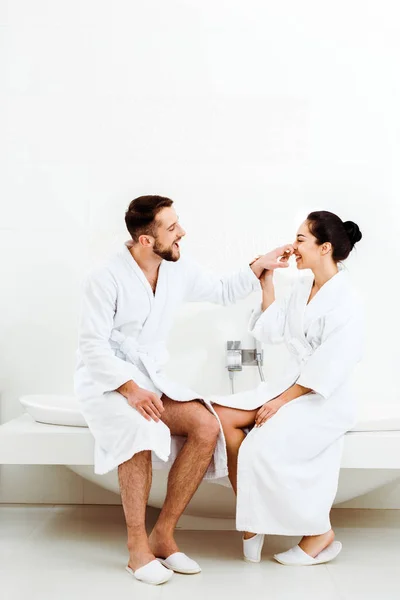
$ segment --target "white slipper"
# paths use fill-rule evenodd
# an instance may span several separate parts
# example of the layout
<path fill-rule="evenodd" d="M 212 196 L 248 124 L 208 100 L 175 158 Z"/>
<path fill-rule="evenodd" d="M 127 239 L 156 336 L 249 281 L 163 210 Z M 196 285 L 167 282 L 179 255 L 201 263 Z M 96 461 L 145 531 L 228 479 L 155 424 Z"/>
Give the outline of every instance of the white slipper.
<path fill-rule="evenodd" d="M 175 552 L 165 559 L 159 558 L 157 559 L 163 566 L 172 571 L 182 574 L 196 574 L 201 572 L 201 569 L 197 562 L 196 562 L 183 553 L 181 552 Z"/>
<path fill-rule="evenodd" d="M 170 570 L 161 565 L 159 561 L 155 559 L 142 567 L 141 567 L 135 571 L 128 566 L 127 565 L 126 570 L 138 580 L 148 584 L 157 585 L 164 583 L 170 580 L 173 575 L 173 571 Z"/>
<path fill-rule="evenodd" d="M 308 566 L 326 563 L 336 558 L 342 549 L 342 545 L 339 541 L 334 541 L 322 551 L 314 558 L 303 551 L 298 545 L 287 551 L 279 554 L 274 555 L 275 560 L 284 565 L 291 566 Z"/>
<path fill-rule="evenodd" d="M 259 563 L 261 559 L 261 553 L 264 541 L 264 534 L 257 534 L 251 538 L 247 539 L 243 539 L 243 550 L 244 560 L 248 562 Z"/>

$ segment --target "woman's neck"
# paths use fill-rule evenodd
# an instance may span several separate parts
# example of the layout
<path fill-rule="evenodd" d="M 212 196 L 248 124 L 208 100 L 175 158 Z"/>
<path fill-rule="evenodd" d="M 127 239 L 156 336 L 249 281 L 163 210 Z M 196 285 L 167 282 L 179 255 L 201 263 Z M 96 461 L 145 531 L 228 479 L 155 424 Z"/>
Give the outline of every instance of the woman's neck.
<path fill-rule="evenodd" d="M 312 269 L 314 276 L 314 286 L 319 289 L 329 280 L 338 273 L 339 269 L 336 263 L 330 261 L 329 263 L 320 265 L 319 267 Z"/>

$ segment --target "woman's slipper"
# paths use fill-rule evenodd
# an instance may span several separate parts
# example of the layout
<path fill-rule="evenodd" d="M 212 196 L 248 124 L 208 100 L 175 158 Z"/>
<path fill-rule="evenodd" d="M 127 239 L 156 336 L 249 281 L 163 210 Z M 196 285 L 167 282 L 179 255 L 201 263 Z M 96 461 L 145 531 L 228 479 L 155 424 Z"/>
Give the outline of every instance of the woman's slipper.
<path fill-rule="evenodd" d="M 308 566 L 326 563 L 336 558 L 342 549 L 342 545 L 339 541 L 334 541 L 323 550 L 314 558 L 303 551 L 298 545 L 285 552 L 274 555 L 275 560 L 284 565 L 291 566 Z"/>
<path fill-rule="evenodd" d="M 155 559 L 150 562 L 142 567 L 141 567 L 135 571 L 128 566 L 127 565 L 126 570 L 138 580 L 148 584 L 157 585 L 164 583 L 170 580 L 174 572 L 162 566 L 158 560 Z"/>
<path fill-rule="evenodd" d="M 164 559 L 160 558 L 157 559 L 161 564 L 168 569 L 177 573 L 184 574 L 196 574 L 201 572 L 201 569 L 197 562 L 196 562 L 180 551 L 172 554 L 168 557 Z"/>
<path fill-rule="evenodd" d="M 243 539 L 243 550 L 244 560 L 250 562 L 259 563 L 261 559 L 261 553 L 264 541 L 264 534 L 258 534 L 248 539 Z"/>

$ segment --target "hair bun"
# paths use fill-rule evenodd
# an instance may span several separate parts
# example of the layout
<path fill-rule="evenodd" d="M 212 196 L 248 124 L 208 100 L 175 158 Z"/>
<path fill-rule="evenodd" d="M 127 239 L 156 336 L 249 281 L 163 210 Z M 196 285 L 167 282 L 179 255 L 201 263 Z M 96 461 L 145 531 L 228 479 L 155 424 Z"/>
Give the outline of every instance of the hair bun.
<path fill-rule="evenodd" d="M 347 221 L 343 223 L 343 224 L 347 234 L 353 246 L 362 239 L 362 234 L 357 224 L 352 221 Z"/>

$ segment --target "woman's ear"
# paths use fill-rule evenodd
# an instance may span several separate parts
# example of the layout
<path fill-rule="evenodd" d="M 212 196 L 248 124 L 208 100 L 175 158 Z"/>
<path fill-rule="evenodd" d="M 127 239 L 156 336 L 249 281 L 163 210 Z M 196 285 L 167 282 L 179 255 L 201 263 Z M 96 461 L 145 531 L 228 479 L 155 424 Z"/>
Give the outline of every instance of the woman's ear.
<path fill-rule="evenodd" d="M 326 242 L 321 245 L 321 249 L 322 255 L 325 255 L 331 252 L 332 252 L 332 246 L 330 242 Z"/>

